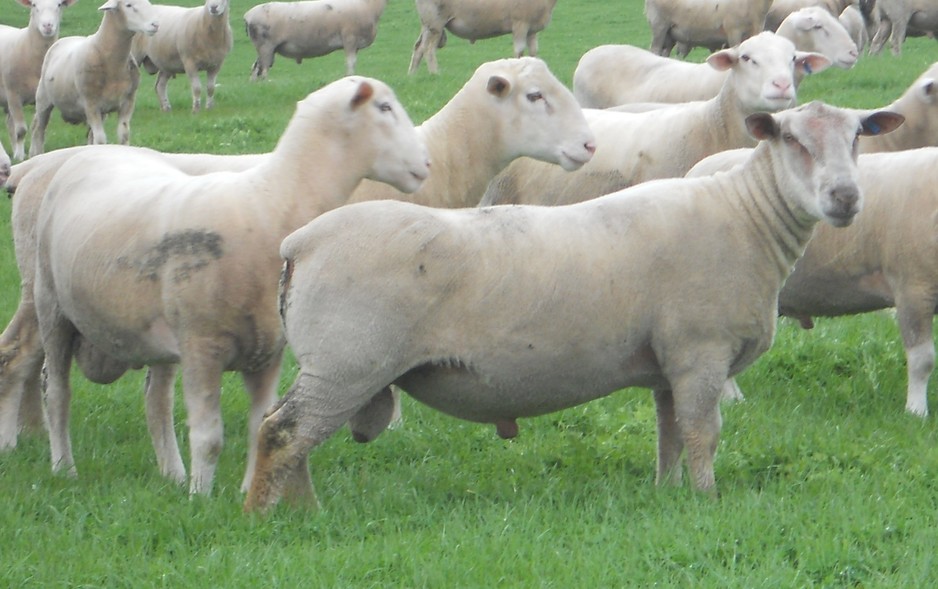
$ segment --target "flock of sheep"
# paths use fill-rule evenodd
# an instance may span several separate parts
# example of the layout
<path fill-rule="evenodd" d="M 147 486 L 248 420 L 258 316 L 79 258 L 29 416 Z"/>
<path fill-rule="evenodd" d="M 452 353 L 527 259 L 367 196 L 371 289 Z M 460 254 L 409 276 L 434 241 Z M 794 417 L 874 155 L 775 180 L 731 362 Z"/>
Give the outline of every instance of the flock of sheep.
<path fill-rule="evenodd" d="M 21 303 L 0 338 L 0 450 L 13 449 L 23 428 L 46 425 L 54 471 L 77 475 L 69 437 L 70 369 L 73 361 L 91 381 L 109 384 L 129 369 L 147 366 L 146 418 L 161 474 L 197 493 L 210 493 L 223 438 L 219 391 L 223 371 L 240 371 L 251 401 L 247 463 L 242 485 L 246 510 L 266 510 L 282 499 L 315 502 L 306 455 L 346 423 L 357 441 L 374 440 L 400 413 L 396 386 L 434 408 L 464 419 L 493 424 L 502 438 L 518 435 L 517 419 L 555 411 L 634 385 L 653 389 L 658 417 L 657 482 L 680 483 L 684 456 L 695 489 L 714 491 L 713 463 L 721 425 L 719 400 L 742 395 L 732 379 L 771 346 L 778 313 L 802 318 L 850 314 L 895 306 L 908 356 L 908 412 L 927 415 L 926 387 L 935 359 L 931 327 L 938 300 L 938 257 L 931 240 L 913 239 L 933 232 L 929 192 L 938 160 L 935 65 L 891 104 L 866 112 L 813 103 L 797 108 L 797 87 L 806 74 L 853 66 L 867 42 L 880 50 L 890 34 L 897 54 L 904 34 L 929 34 L 938 9 L 918 0 L 775 0 L 714 3 L 719 9 L 696 13 L 688 0 L 645 0 L 653 51 L 612 44 L 585 53 L 569 90 L 536 57 L 536 34 L 549 24 L 555 0 L 415 0 L 422 25 L 409 71 L 425 60 L 432 73 L 447 31 L 471 40 L 512 33 L 515 57 L 483 64 L 440 111 L 415 128 L 391 89 L 378 80 L 353 75 L 357 51 L 372 44 L 386 0 L 330 0 L 261 4 L 244 15 L 257 55 L 251 78 L 265 78 L 276 53 L 299 60 L 344 48 L 348 75 L 302 99 L 273 153 L 253 155 L 170 154 L 127 145 L 140 66 L 156 75 L 161 108 L 169 110 L 165 84 L 179 72 L 190 78 L 193 111 L 201 109 L 200 71 L 207 71 L 206 109 L 212 106 L 216 76 L 231 46 L 228 0 L 208 0 L 200 9 L 150 5 L 147 0 L 107 0 L 97 33 L 55 41 L 66 0 L 16 0 L 33 10 L 25 30 L 0 26 L 0 83 L 16 162 L 25 158 L 24 104 L 36 103 L 28 160 L 13 165 L 0 147 L 0 181 L 13 196 L 12 231 L 21 284 Z M 43 137 L 53 107 L 68 121 L 88 123 L 90 145 L 43 152 Z M 192 453 L 188 475 L 174 434 L 172 386 L 181 371 Z M 281 361 L 288 343 L 301 369 L 290 391 L 277 400 Z M 714 50 L 705 64 L 691 64 L 666 56 L 698 46 Z M 119 145 L 106 145 L 102 119 L 118 111 Z"/>

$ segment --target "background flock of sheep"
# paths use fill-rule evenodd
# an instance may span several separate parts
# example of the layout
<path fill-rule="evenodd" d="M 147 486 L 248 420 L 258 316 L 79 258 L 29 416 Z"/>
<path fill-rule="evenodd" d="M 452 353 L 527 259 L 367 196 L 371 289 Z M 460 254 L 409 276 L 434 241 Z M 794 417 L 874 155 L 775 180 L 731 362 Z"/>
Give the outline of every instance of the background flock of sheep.
<path fill-rule="evenodd" d="M 603 45 L 583 55 L 571 92 L 530 57 L 484 64 L 439 113 L 416 129 L 391 92 L 377 80 L 349 78 L 328 86 L 300 103 L 294 119 L 271 155 L 167 154 L 131 147 L 71 148 L 43 154 L 44 134 L 54 108 L 65 120 L 89 125 L 89 143 L 106 143 L 103 119 L 118 112 L 118 142 L 128 144 L 140 66 L 157 76 L 156 91 L 164 111 L 168 80 L 187 74 L 194 112 L 201 109 L 200 71 L 207 71 L 205 108 L 213 107 L 216 77 L 233 42 L 227 0 L 206 0 L 204 8 L 152 6 L 146 0 L 108 0 L 99 31 L 88 37 L 56 38 L 63 11 L 72 3 L 18 0 L 33 11 L 26 29 L 0 28 L 0 81 L 15 161 L 24 160 L 27 133 L 23 105 L 35 102 L 28 160 L 11 167 L 10 156 L 0 148 L 0 179 L 14 192 L 13 230 L 22 282 L 21 306 L 0 340 L 0 448 L 14 448 L 19 430 L 40 420 L 40 369 L 47 371 L 46 407 L 54 470 L 76 474 L 68 435 L 69 369 L 73 358 L 92 381 L 111 382 L 131 366 L 148 366 L 147 418 L 160 469 L 171 480 L 188 478 L 172 431 L 172 384 L 181 365 L 191 437 L 190 492 L 210 492 L 222 437 L 218 379 L 224 370 L 239 370 L 252 399 L 249 454 L 242 490 L 249 492 L 246 508 L 266 509 L 284 495 L 311 497 L 306 454 L 333 431 L 348 422 L 361 442 L 384 431 L 398 408 L 393 382 L 428 404 L 461 417 L 495 424 L 500 436 L 518 434 L 517 420 L 595 398 L 631 384 L 653 388 L 659 415 L 658 481 L 680 481 L 680 457 L 685 451 L 695 487 L 710 491 L 720 423 L 719 394 L 741 394 L 729 379 L 757 358 L 772 340 L 776 311 L 808 319 L 895 306 L 908 356 L 908 412 L 927 415 L 926 384 L 935 363 L 931 329 L 938 281 L 929 247 L 890 233 L 907 209 L 881 204 L 896 189 L 928 200 L 934 72 L 930 70 L 881 112 L 845 112 L 816 105 L 775 118 L 762 115 L 794 106 L 802 77 L 831 67 L 851 68 L 866 45 L 879 52 L 888 40 L 897 55 L 906 34 L 931 34 L 936 9 L 923 2 L 724 2 L 703 14 L 678 1 L 646 1 L 653 50 Z M 373 280 L 387 298 L 361 300 L 336 286 L 354 280 L 329 265 L 355 251 L 367 259 L 368 243 L 392 243 L 386 227 L 421 227 L 415 248 L 391 252 L 378 264 L 402 274 L 422 255 L 419 276 L 444 259 L 464 271 L 487 252 L 468 255 L 428 247 L 437 239 L 490 215 L 473 210 L 436 220 L 403 206 L 373 203 L 335 213 L 301 230 L 302 224 L 340 206 L 358 201 L 405 200 L 438 208 L 472 207 L 478 204 L 573 204 L 659 178 L 680 178 L 707 157 L 767 140 L 745 165 L 715 179 L 646 184 L 623 197 L 620 215 L 647 215 L 655 207 L 680 217 L 661 193 L 689 193 L 712 206 L 677 225 L 725 242 L 701 259 L 676 260 L 664 291 L 573 304 L 574 292 L 530 317 L 514 306 L 487 331 L 480 326 L 477 343 L 499 341 L 498 353 L 523 343 L 528 350 L 545 349 L 531 360 L 487 358 L 468 335 L 439 337 L 439 331 L 462 332 L 486 315 L 486 305 L 471 314 L 466 299 L 499 304 L 520 298 L 513 288 L 543 288 L 543 304 L 563 288 L 520 278 L 502 291 L 491 284 L 516 274 L 540 281 L 550 270 L 495 267 L 470 280 L 465 275 L 433 278 L 442 286 L 417 296 L 411 290 L 386 288 L 402 279 L 372 267 L 354 281 Z M 245 13 L 247 34 L 257 49 L 251 79 L 267 78 L 275 53 L 299 60 L 343 49 L 352 75 L 358 50 L 373 43 L 386 0 L 263 3 Z M 416 1 L 422 27 L 408 68 L 435 71 L 446 31 L 471 40 L 512 33 L 515 56 L 537 52 L 536 34 L 549 24 L 554 2 Z M 524 262 L 536 266 L 537 255 L 577 216 L 607 218 L 616 198 L 557 210 L 559 216 L 541 221 L 539 209 L 493 209 L 506 241 L 530 231 Z M 726 220 L 733 215 L 703 197 L 716 191 L 774 211 L 756 226 L 763 240 L 731 236 Z M 284 342 L 289 341 L 301 364 L 301 375 L 261 428 L 275 397 Z M 282 200 L 277 216 L 255 211 L 238 220 L 211 216 L 240 197 L 248 211 L 259 193 Z M 620 273 L 657 279 L 662 270 L 594 261 L 599 277 Z M 878 223 L 855 222 L 848 230 L 821 226 L 809 243 L 815 221 L 826 218 L 833 226 L 849 225 L 863 194 Z M 667 56 L 701 45 L 715 51 L 705 64 L 689 64 Z M 623 323 L 602 335 L 592 313 L 618 309 Z M 722 269 L 677 289 L 678 279 L 719 259 Z M 536 331 L 538 317 L 570 316 L 561 333 Z M 154 229 L 136 220 L 138 210 L 156 206 L 167 221 Z M 345 241 L 332 225 L 371 227 L 376 235 Z M 592 241 L 565 243 L 577 256 L 601 247 Z M 421 314 L 435 304 L 452 306 L 432 322 Z M 714 304 L 699 321 L 702 292 L 728 306 Z M 637 248 L 651 245 L 651 235 L 669 233 L 652 223 Z M 260 226 L 258 242 L 233 245 Z M 583 261 L 562 270 L 570 283 Z M 288 260 L 277 295 L 281 253 Z M 850 163 L 853 149 L 860 157 L 860 173 Z M 881 170 L 900 170 L 901 184 Z M 584 349 L 569 349 L 572 332 Z M 360 342 L 373 339 L 375 357 Z"/>

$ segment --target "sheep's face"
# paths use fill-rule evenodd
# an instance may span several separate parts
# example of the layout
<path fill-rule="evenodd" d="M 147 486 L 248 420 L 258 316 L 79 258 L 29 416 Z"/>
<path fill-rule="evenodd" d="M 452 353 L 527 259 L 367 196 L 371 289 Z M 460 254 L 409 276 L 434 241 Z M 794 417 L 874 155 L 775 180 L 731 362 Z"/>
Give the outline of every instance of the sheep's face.
<path fill-rule="evenodd" d="M 205 7 L 208 13 L 214 16 L 223 16 L 228 13 L 229 5 L 229 0 L 206 0 Z"/>
<path fill-rule="evenodd" d="M 160 26 L 152 5 L 148 0 L 107 0 L 98 10 L 119 14 L 125 25 L 127 30 L 136 33 L 143 33 L 149 35 L 155 34 Z"/>
<path fill-rule="evenodd" d="M 905 120 L 901 115 L 884 111 L 865 114 L 831 107 L 818 102 L 813 102 L 802 107 L 773 115 L 762 113 L 747 117 L 747 125 L 754 137 L 769 142 L 777 180 L 794 213 L 805 223 L 823 220 L 838 228 L 849 225 L 862 207 L 862 195 L 859 188 L 857 162 L 859 136 L 891 132 Z"/>
<path fill-rule="evenodd" d="M 19 0 L 22 4 L 30 9 L 30 26 L 34 27 L 42 36 L 51 39 L 58 37 L 61 17 L 64 9 L 74 3 L 77 0 Z"/>
<path fill-rule="evenodd" d="M 819 53 L 825 56 L 838 68 L 848 69 L 854 66 L 858 58 L 858 51 L 855 43 L 839 20 L 826 9 L 816 6 L 811 6 L 791 13 L 782 23 L 779 28 L 779 33 L 793 40 L 799 50 Z"/>
<path fill-rule="evenodd" d="M 480 67 L 469 84 L 469 92 L 484 92 L 484 98 L 492 107 L 491 117 L 501 126 L 497 133 L 503 143 L 502 166 L 516 158 L 525 156 L 560 165 L 567 170 L 575 170 L 590 160 L 595 150 L 595 138 L 574 96 L 547 68 L 542 60 L 526 57 L 491 62 Z"/>

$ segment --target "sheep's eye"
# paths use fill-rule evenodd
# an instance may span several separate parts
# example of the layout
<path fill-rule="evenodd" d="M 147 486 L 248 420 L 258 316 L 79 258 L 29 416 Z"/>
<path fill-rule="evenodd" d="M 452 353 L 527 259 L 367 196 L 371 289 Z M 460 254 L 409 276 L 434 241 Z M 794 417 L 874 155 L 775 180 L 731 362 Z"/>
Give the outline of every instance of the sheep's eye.
<path fill-rule="evenodd" d="M 793 144 L 799 144 L 798 140 L 790 133 L 784 133 L 782 136 L 783 140 L 788 143 Z"/>
<path fill-rule="evenodd" d="M 528 93 L 526 97 L 532 103 L 543 99 L 543 94 L 539 91 L 533 91 L 535 92 Z"/>
<path fill-rule="evenodd" d="M 382 112 L 390 112 L 392 109 L 392 105 L 388 102 L 383 102 L 378 105 L 379 110 Z"/>
<path fill-rule="evenodd" d="M 751 60 L 750 56 L 746 54 L 743 54 L 740 59 L 745 62 L 750 62 Z"/>

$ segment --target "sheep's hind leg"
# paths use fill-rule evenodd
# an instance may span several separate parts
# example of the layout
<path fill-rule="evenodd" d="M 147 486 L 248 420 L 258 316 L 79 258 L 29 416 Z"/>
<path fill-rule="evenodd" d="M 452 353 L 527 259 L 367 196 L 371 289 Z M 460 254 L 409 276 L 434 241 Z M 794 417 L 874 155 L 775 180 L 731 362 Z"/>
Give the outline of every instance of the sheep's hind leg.
<path fill-rule="evenodd" d="M 658 436 L 656 485 L 672 484 L 676 486 L 681 484 L 682 478 L 682 467 L 680 459 L 684 447 L 675 415 L 673 393 L 669 390 L 655 390 L 653 394 L 656 405 Z"/>
<path fill-rule="evenodd" d="M 53 472 L 65 472 L 68 476 L 75 477 L 77 473 L 72 451 L 69 428 L 71 391 L 69 378 L 72 361 L 72 342 L 77 332 L 69 321 L 59 313 L 57 307 L 44 316 L 51 318 L 50 323 L 43 327 L 43 345 L 46 355 L 47 380 L 46 385 L 46 399 L 52 466 Z"/>
<path fill-rule="evenodd" d="M 244 477 L 241 486 L 241 492 L 246 493 L 250 487 L 255 468 L 257 453 L 257 436 L 266 411 L 273 405 L 276 400 L 282 361 L 282 355 L 279 355 L 269 363 L 266 368 L 259 371 L 242 374 L 243 380 L 251 401 L 251 407 L 248 425 L 248 449 L 247 464 Z"/>
<path fill-rule="evenodd" d="M 35 308 L 31 302 L 27 303 L 22 300 L 9 324 L 0 336 L 0 450 L 11 449 L 16 446 L 18 434 L 23 431 L 43 429 L 44 417 L 40 388 L 41 373 L 44 356 L 40 340 Z"/>
<path fill-rule="evenodd" d="M 923 417 L 928 416 L 927 385 L 935 365 L 935 351 L 932 326 L 935 303 L 930 297 L 920 297 L 914 301 L 910 301 L 908 296 L 899 295 L 896 301 L 897 319 L 905 348 L 907 367 L 907 399 L 905 409 L 911 414 Z"/>
<path fill-rule="evenodd" d="M 190 446 L 190 495 L 210 493 L 219 456 L 223 446 L 223 426 L 220 406 L 221 384 L 223 367 L 218 359 L 218 354 L 209 351 L 198 353 L 202 350 L 213 350 L 218 347 L 211 341 L 195 342 L 191 340 L 182 354 L 183 389 L 188 418 Z"/>
<path fill-rule="evenodd" d="M 156 78 L 155 89 L 160 105 L 162 111 L 167 112 L 171 110 L 171 106 L 167 94 L 168 81 L 173 77 L 163 71 L 159 71 Z"/>
<path fill-rule="evenodd" d="M 174 482 L 182 485 L 186 480 L 186 472 L 179 449 L 175 433 L 173 413 L 174 399 L 174 384 L 177 368 L 176 364 L 151 366 L 148 371 L 145 392 L 145 401 L 147 425 L 156 456 L 161 475 Z"/>
<path fill-rule="evenodd" d="M 722 423 L 719 402 L 722 388 L 727 379 L 727 367 L 711 364 L 698 366 L 679 372 L 677 376 L 669 377 L 673 390 L 673 402 L 674 416 L 686 453 L 688 466 L 694 487 L 698 490 L 715 493 L 715 482 L 713 466 Z"/>

